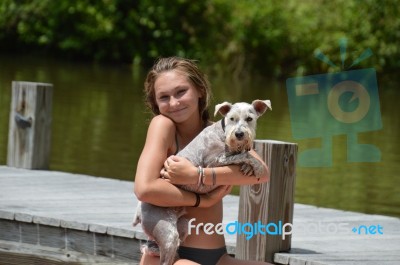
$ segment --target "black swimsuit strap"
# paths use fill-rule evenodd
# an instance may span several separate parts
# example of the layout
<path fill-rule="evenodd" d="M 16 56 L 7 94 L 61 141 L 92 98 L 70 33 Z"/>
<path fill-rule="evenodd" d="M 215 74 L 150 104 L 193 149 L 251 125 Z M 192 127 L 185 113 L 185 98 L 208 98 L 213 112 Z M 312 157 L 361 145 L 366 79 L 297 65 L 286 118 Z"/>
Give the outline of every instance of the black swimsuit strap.
<path fill-rule="evenodd" d="M 176 149 L 176 151 L 174 155 L 176 155 L 179 151 L 179 147 L 178 136 L 179 135 L 175 134 Z"/>

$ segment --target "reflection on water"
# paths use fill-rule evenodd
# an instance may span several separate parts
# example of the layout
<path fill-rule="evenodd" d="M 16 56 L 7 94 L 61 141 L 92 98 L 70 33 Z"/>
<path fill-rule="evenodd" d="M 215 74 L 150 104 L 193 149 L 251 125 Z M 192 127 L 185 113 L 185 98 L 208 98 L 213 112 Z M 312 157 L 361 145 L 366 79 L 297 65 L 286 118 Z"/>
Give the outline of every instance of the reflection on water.
<path fill-rule="evenodd" d="M 101 65 L 82 63 L 61 62 L 53 59 L 19 57 L 2 55 L 0 59 L 0 164 L 5 164 L 6 160 L 11 80 L 54 83 L 51 162 L 50 169 L 94 175 L 127 180 L 133 180 L 136 164 L 145 140 L 147 124 L 151 117 L 142 102 L 143 72 L 126 65 Z M 383 130 L 368 132 L 358 134 L 358 142 L 372 144 L 378 147 L 383 155 L 380 163 L 347 163 L 346 150 L 347 139 L 344 135 L 332 136 L 333 153 L 333 167 L 307 168 L 297 167 L 296 202 L 355 211 L 400 216 L 400 158 L 398 133 L 400 128 L 399 105 L 397 101 L 400 95 L 398 87 L 400 82 L 388 77 L 378 76 L 378 81 Z M 258 120 L 257 139 L 272 139 L 298 143 L 300 151 L 321 146 L 321 139 L 294 140 L 292 134 L 285 80 L 272 80 L 256 78 L 246 81 L 241 81 L 218 77 L 210 78 L 213 85 L 214 97 L 213 104 L 223 101 L 251 101 L 255 99 L 271 99 L 273 110 Z"/>

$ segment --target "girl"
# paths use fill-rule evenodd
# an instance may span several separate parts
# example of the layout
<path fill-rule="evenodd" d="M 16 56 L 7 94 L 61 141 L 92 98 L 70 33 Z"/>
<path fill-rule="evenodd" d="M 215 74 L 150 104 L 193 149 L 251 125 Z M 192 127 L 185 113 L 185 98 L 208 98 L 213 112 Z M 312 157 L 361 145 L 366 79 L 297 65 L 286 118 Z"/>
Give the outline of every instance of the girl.
<path fill-rule="evenodd" d="M 234 165 L 215 168 L 217 189 L 207 194 L 200 195 L 180 189 L 172 184 L 195 184 L 198 180 L 198 169 L 186 159 L 174 155 L 188 144 L 198 134 L 207 126 L 211 124 L 207 110 L 211 93 L 208 80 L 193 61 L 176 57 L 160 58 L 147 75 L 145 86 L 146 103 L 155 115 L 150 122 L 144 147 L 139 160 L 136 173 L 134 191 L 139 200 L 163 207 L 186 206 L 187 213 L 185 217 L 189 219 L 195 218 L 197 223 L 211 223 L 215 225 L 222 222 L 223 213 L 222 198 L 231 191 L 231 185 L 245 185 L 269 181 L 269 170 L 264 163 L 266 175 L 259 179 L 243 175 L 240 171 L 240 167 Z M 269 263 L 237 260 L 227 255 L 224 236 L 216 233 L 209 235 L 200 229 L 199 233 L 189 235 L 181 245 L 178 251 L 180 259 L 173 264 L 178 265 L 222 265 L 267 264 Z M 159 257 L 143 254 L 140 265 L 159 265 Z M 206 185 L 212 173 L 206 168 L 204 173 Z M 261 161 L 255 150 L 250 150 L 251 154 Z"/>

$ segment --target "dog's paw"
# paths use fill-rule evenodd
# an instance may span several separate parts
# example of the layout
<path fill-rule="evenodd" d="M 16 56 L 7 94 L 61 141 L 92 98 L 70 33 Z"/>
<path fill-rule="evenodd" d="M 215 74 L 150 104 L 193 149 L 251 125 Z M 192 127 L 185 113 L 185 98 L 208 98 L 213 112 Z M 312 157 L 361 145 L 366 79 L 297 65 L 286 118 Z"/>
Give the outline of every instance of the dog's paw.
<path fill-rule="evenodd" d="M 248 166 L 251 168 L 251 174 L 249 174 L 258 178 L 262 177 L 265 173 L 264 171 L 264 167 L 262 163 L 257 159 L 251 156 L 247 161 Z"/>
<path fill-rule="evenodd" d="M 250 176 L 254 174 L 254 172 L 253 168 L 250 164 L 244 163 L 242 164 L 241 165 L 241 172 L 246 176 Z"/>
<path fill-rule="evenodd" d="M 258 178 L 259 178 L 265 174 L 264 168 L 261 164 L 261 166 L 258 166 L 254 168 L 254 175 Z"/>
<path fill-rule="evenodd" d="M 132 222 L 132 226 L 135 227 L 140 223 L 141 223 L 141 221 L 135 218 Z"/>
<path fill-rule="evenodd" d="M 139 200 L 136 208 L 136 212 L 132 222 L 133 227 L 134 227 L 140 223 L 142 222 L 142 210 L 141 212 L 142 202 L 140 201 Z"/>
<path fill-rule="evenodd" d="M 255 159 L 251 162 L 255 162 L 250 164 L 252 164 L 253 171 L 253 175 L 258 178 L 263 177 L 265 173 L 265 169 L 263 165 L 259 160 Z"/>

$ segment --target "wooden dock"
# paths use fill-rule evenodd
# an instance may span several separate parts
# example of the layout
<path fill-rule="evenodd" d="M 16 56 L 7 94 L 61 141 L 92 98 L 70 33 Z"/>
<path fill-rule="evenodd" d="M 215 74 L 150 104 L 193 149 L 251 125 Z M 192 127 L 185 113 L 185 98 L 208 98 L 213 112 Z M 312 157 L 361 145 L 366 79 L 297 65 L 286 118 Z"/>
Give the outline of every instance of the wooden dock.
<path fill-rule="evenodd" d="M 133 228 L 131 224 L 137 201 L 133 193 L 133 182 L 114 180 L 105 178 L 51 171 L 27 170 L 0 166 L 0 264 L 35 264 L 28 261 L 44 258 L 50 259 L 56 264 L 69 263 L 136 264 L 140 258 L 139 246 L 145 237 L 140 228 Z M 306 265 L 337 264 L 342 265 L 357 264 L 370 264 L 389 265 L 400 264 L 400 218 L 364 214 L 316 207 L 307 205 L 295 204 L 293 225 L 295 230 L 292 236 L 291 253 L 276 253 L 274 259 L 276 264 Z M 224 223 L 229 223 L 237 220 L 239 196 L 227 196 L 224 200 Z M 226 235 L 228 250 L 231 254 L 235 253 L 236 236 Z"/>

